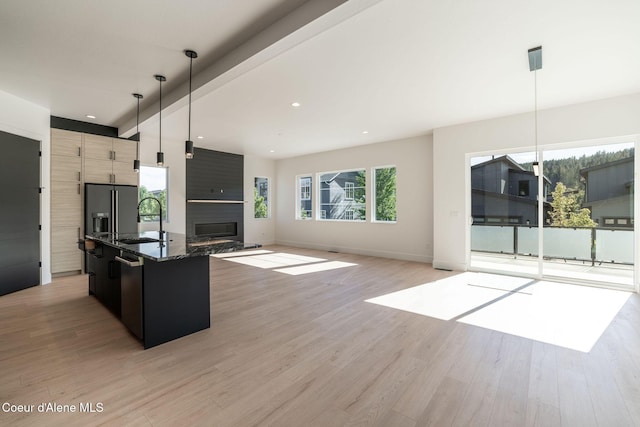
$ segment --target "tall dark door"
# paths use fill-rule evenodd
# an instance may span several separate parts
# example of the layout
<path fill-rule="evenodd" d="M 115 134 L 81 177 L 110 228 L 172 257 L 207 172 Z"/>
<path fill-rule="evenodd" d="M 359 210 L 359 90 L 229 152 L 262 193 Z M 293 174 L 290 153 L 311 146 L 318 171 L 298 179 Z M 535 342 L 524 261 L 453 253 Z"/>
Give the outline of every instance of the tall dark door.
<path fill-rule="evenodd" d="M 0 295 L 38 285 L 40 281 L 40 233 L 39 229 L 40 205 L 39 187 L 40 183 L 40 142 L 0 131 Z"/>

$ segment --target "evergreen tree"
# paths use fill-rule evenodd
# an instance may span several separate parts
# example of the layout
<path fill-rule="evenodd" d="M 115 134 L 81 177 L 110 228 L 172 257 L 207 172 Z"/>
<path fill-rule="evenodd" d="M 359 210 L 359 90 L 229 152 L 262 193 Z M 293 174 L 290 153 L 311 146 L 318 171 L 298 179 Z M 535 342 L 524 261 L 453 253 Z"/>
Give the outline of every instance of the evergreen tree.
<path fill-rule="evenodd" d="M 257 188 L 254 187 L 254 218 L 267 218 L 268 214 L 268 209 L 263 196 L 259 195 Z"/>
<path fill-rule="evenodd" d="M 376 214 L 375 219 L 379 221 L 396 221 L 396 167 L 386 168 L 377 169 L 375 178 Z"/>
<path fill-rule="evenodd" d="M 590 217 L 591 214 L 589 208 L 580 208 L 583 195 L 583 191 L 573 192 L 567 192 L 567 188 L 562 182 L 558 182 L 552 194 L 553 200 L 550 204 L 551 208 L 549 214 L 551 221 L 551 226 L 558 227 L 596 227 L 597 225 Z"/>

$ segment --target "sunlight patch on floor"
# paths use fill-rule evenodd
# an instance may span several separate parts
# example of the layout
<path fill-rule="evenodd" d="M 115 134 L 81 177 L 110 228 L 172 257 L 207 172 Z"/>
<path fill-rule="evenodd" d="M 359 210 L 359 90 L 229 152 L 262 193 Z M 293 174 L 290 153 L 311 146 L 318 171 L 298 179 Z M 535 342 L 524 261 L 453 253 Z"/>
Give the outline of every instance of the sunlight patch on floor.
<path fill-rule="evenodd" d="M 226 258 L 226 260 L 256 267 L 268 269 L 318 262 L 326 261 L 326 259 L 285 253 L 270 253 L 251 256 Z"/>
<path fill-rule="evenodd" d="M 353 266 L 357 265 L 357 264 L 339 261 L 330 261 L 326 262 L 284 268 L 273 270 L 275 271 L 291 275 L 298 275 L 318 272 L 331 270 L 341 268 Z"/>
<path fill-rule="evenodd" d="M 281 253 L 264 250 L 255 250 L 253 251 L 245 251 L 241 253 L 217 254 L 212 256 L 236 263 L 264 269 L 270 269 L 277 272 L 290 275 L 299 275 L 311 273 L 327 271 L 347 267 L 356 266 L 357 264 L 339 261 L 329 261 L 324 258 L 312 257 L 287 253 Z"/>
<path fill-rule="evenodd" d="M 504 276 L 481 273 L 466 272 L 461 274 L 370 299 L 365 301 L 372 303 L 444 320 L 449 320 L 461 315 L 479 306 L 494 300 L 527 283 L 530 279 L 518 278 L 508 278 Z"/>
<path fill-rule="evenodd" d="M 531 285 L 528 289 L 532 295 L 515 294 L 494 303 L 459 320 L 460 322 L 490 329 L 588 353 L 593 347 L 630 296 L 629 292 L 542 281 Z"/>
<path fill-rule="evenodd" d="M 227 258 L 232 257 L 247 256 L 265 254 L 273 253 L 273 251 L 259 249 L 257 250 L 247 250 L 232 252 L 213 254 L 209 255 L 212 257 L 219 258 Z"/>
<path fill-rule="evenodd" d="M 456 320 L 460 322 L 584 352 L 589 352 L 630 296 L 629 292 L 543 281 L 533 282 L 529 279 L 498 275 L 469 272 L 367 300 L 372 303 L 444 320 Z"/>

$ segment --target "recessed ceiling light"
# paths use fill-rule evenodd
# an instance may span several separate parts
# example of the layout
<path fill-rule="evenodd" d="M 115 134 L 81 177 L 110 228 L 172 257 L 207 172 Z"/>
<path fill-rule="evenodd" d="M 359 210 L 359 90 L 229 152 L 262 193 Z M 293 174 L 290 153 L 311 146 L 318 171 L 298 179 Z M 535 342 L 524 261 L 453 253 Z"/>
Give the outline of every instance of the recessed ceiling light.
<path fill-rule="evenodd" d="M 276 151 L 272 149 L 271 148 L 270 153 L 274 153 Z"/>
<path fill-rule="evenodd" d="M 199 135 L 198 137 L 197 135 L 197 139 L 204 139 L 204 136 Z"/>
<path fill-rule="evenodd" d="M 363 133 L 361 134 L 368 134 L 369 132 L 365 130 L 361 132 Z"/>
<path fill-rule="evenodd" d="M 291 105 L 292 107 L 297 108 L 301 106 L 302 105 L 298 102 L 292 102 Z"/>
<path fill-rule="evenodd" d="M 94 115 L 87 114 L 86 117 L 90 119 L 96 119 L 96 116 Z"/>

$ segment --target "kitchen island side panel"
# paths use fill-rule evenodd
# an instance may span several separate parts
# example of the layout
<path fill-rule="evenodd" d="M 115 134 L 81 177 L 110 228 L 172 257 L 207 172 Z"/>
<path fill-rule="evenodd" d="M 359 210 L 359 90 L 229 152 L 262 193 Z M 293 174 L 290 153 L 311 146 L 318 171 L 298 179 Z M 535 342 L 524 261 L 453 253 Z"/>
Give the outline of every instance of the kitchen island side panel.
<path fill-rule="evenodd" d="M 210 327 L 210 321 L 209 256 L 200 256 L 173 260 L 169 262 L 157 262 L 145 259 L 143 272 L 144 330 L 144 347 L 149 348 L 169 341 Z"/>

